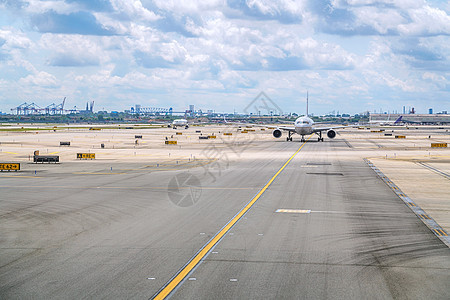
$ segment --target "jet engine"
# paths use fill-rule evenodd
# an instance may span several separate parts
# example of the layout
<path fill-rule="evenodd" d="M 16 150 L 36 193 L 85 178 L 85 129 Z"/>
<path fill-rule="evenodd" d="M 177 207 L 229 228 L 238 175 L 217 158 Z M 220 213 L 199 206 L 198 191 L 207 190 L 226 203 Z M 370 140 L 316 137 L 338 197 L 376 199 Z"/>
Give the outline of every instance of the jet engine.
<path fill-rule="evenodd" d="M 328 138 L 335 138 L 336 134 L 337 133 L 333 130 L 329 130 L 327 133 Z"/>
<path fill-rule="evenodd" d="M 189 125 L 187 125 L 186 124 L 185 129 L 188 129 L 189 127 Z"/>
<path fill-rule="evenodd" d="M 273 136 L 276 138 L 280 138 L 282 134 L 282 133 L 279 129 L 275 129 L 273 132 Z"/>

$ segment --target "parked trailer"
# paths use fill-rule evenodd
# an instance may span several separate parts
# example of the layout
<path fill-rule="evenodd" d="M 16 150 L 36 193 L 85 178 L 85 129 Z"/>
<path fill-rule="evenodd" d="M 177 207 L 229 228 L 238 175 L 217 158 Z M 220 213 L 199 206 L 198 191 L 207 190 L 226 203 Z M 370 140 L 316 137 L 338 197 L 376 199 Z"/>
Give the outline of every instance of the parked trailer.
<path fill-rule="evenodd" d="M 59 156 L 55 155 L 35 155 L 34 158 L 34 162 L 36 163 L 40 162 L 41 163 L 45 163 L 43 162 L 49 163 L 53 162 L 55 163 L 59 162 Z"/>

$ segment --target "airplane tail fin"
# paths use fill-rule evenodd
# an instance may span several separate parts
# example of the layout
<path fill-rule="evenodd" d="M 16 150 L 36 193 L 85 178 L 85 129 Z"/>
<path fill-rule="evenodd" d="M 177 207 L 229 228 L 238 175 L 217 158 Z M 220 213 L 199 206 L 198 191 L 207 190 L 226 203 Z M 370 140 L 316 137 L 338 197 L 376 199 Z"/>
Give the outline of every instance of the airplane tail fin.
<path fill-rule="evenodd" d="M 402 118 L 402 116 L 401 116 L 393 123 L 396 124 L 398 123 L 401 122 Z"/>

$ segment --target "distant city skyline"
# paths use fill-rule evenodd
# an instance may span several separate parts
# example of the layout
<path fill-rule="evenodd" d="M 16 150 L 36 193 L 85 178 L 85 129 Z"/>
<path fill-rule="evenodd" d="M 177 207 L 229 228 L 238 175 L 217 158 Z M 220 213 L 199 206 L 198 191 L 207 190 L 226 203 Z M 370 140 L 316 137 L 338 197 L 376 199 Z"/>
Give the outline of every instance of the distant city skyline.
<path fill-rule="evenodd" d="M 352 114 L 368 111 L 403 112 L 403 105 L 408 109 L 414 107 L 417 113 L 426 114 L 431 107 L 435 113 L 450 109 L 450 5 L 448 1 L 416 0 L 350 0 L 250 1 L 104 0 L 23 0 L 19 1 L 3 0 L 0 4 L 0 111 L 8 113 L 23 102 L 34 102 L 42 107 L 54 103 L 58 104 L 67 96 L 66 109 L 84 109 L 86 102 L 96 101 L 94 110 L 123 111 L 135 106 L 186 109 L 192 104 L 199 109 L 242 113 L 260 92 L 265 92 L 282 111 L 304 114 L 306 109 L 306 92 L 309 91 L 309 112 L 320 116 L 335 111 Z"/>
<path fill-rule="evenodd" d="M 258 115 L 285 115 L 292 114 L 303 115 L 305 112 L 274 110 L 261 109 L 257 111 L 256 110 L 232 111 L 219 111 L 214 109 L 197 107 L 192 104 L 185 108 L 161 107 L 146 107 L 139 104 L 126 108 L 122 110 L 113 108 L 108 110 L 105 108 L 99 108 L 93 109 L 94 102 L 85 102 L 85 106 L 77 107 L 68 106 L 64 107 L 64 114 L 68 114 L 72 112 L 81 111 L 89 111 L 94 113 L 104 111 L 108 113 L 117 112 L 124 113 L 149 113 L 150 110 L 160 115 L 171 114 L 178 115 L 187 113 L 218 114 Z M 353 115 L 369 113 L 372 114 L 440 114 L 449 114 L 447 110 L 436 111 L 432 108 L 428 108 L 425 112 L 417 111 L 415 107 L 406 107 L 406 106 L 399 110 L 392 110 L 392 111 L 380 109 L 371 111 L 367 110 L 356 113 L 352 113 L 345 111 L 334 110 L 324 114 L 320 114 L 312 112 L 308 113 L 313 116 L 334 115 Z M 51 109 L 40 106 L 36 102 L 37 106 L 30 106 L 33 107 L 39 107 L 40 112 L 43 114 L 60 114 L 59 108 L 61 107 L 61 103 L 51 103 L 56 105 L 56 113 Z M 22 103 L 21 108 L 11 109 L 4 111 L 0 111 L 4 114 L 18 114 L 22 115 L 27 114 L 32 114 L 33 109 L 28 109 L 28 113 L 24 113 L 24 103 Z M 30 102 L 26 104 L 34 104 Z"/>

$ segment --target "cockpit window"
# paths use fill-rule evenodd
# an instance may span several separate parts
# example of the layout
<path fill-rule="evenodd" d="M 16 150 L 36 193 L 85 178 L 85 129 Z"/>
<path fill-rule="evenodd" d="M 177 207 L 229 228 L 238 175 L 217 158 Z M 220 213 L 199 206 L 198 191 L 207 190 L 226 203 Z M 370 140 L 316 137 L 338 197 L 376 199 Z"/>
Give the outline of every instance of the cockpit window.
<path fill-rule="evenodd" d="M 309 122 L 305 120 L 301 123 L 305 124 L 309 124 Z"/>

